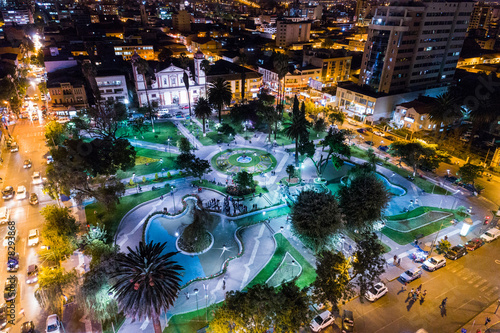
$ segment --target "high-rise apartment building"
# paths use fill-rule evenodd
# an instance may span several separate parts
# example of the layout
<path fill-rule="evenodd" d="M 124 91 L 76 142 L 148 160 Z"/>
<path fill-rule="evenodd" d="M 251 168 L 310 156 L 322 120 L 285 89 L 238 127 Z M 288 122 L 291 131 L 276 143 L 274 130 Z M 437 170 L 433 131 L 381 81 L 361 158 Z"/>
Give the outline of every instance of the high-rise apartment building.
<path fill-rule="evenodd" d="M 483 2 L 479 2 L 475 4 L 475 5 L 472 13 L 470 19 L 468 30 L 469 33 L 473 33 L 476 36 L 484 37 L 488 34 L 488 30 L 489 30 L 492 17 L 493 10 L 492 6 Z"/>
<path fill-rule="evenodd" d="M 181 32 L 187 32 L 191 31 L 191 14 L 184 10 L 179 11 L 179 12 L 172 15 L 174 29 Z"/>
<path fill-rule="evenodd" d="M 22 9 L 14 9 L 2 10 L 1 13 L 2 14 L 5 25 L 11 25 L 15 24 L 20 25 L 25 25 L 34 23 L 34 22 L 31 10 L 29 8 L 26 8 Z"/>
<path fill-rule="evenodd" d="M 298 21 L 285 19 L 277 21 L 276 38 L 276 45 L 279 47 L 286 47 L 294 43 L 303 42 L 308 42 L 310 38 L 311 21 Z"/>
<path fill-rule="evenodd" d="M 382 6 L 377 8 L 376 12 L 368 29 L 368 39 L 365 46 L 361 67 L 359 84 L 369 86 L 375 91 L 389 93 L 420 90 L 447 85 L 452 81 L 459 56 L 462 48 L 474 3 L 470 1 L 457 1 L 453 2 L 439 1 L 426 1 L 420 2 L 410 1 L 405 4 L 400 2 L 396 5 Z"/>
<path fill-rule="evenodd" d="M 357 0 L 356 3 L 355 17 L 355 21 L 358 22 L 363 23 L 369 11 L 369 5 L 368 0 Z"/>

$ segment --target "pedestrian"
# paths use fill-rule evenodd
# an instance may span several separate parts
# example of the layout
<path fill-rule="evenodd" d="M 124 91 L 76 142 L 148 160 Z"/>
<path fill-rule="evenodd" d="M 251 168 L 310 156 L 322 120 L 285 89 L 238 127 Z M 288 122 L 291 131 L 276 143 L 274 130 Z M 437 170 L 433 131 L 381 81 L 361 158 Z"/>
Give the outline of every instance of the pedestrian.
<path fill-rule="evenodd" d="M 223 290 L 225 290 L 226 284 L 225 278 L 223 278 Z"/>
<path fill-rule="evenodd" d="M 407 289 L 407 283 L 405 282 L 402 286 L 401 291 L 406 291 Z"/>
<path fill-rule="evenodd" d="M 414 288 L 411 288 L 410 293 L 409 291 L 408 297 L 411 297 L 412 296 L 414 292 Z"/>
<path fill-rule="evenodd" d="M 400 266 L 401 260 L 401 258 L 398 258 L 398 266 Z"/>
<path fill-rule="evenodd" d="M 163 200 L 163 195 L 161 195 L 160 198 L 160 200 Z"/>
<path fill-rule="evenodd" d="M 487 326 L 491 321 L 491 320 L 488 316 L 485 321 L 485 326 Z"/>
<path fill-rule="evenodd" d="M 416 296 L 418 297 L 420 294 L 420 289 L 417 288 L 415 292 Z"/>
<path fill-rule="evenodd" d="M 441 304 L 441 308 L 442 306 L 444 308 L 446 305 L 447 301 L 447 297 L 443 299 Z"/>
<path fill-rule="evenodd" d="M 21 308 L 19 313 L 20 317 L 22 315 L 24 317 L 25 317 L 25 313 L 24 308 Z"/>
<path fill-rule="evenodd" d="M 186 291 L 185 293 L 186 299 L 189 300 L 189 295 Z"/>

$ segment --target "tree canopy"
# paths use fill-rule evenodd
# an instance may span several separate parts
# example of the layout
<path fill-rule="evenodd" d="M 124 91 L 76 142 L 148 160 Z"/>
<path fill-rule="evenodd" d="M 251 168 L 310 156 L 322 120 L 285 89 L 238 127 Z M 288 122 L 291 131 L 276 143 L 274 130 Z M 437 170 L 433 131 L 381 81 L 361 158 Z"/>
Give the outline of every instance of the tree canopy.
<path fill-rule="evenodd" d="M 418 167 L 433 169 L 437 168 L 441 162 L 449 162 L 449 156 L 444 152 L 438 151 L 436 145 L 427 144 L 419 140 L 414 140 L 410 142 L 400 141 L 393 142 L 390 146 L 390 153 L 394 156 L 400 157 L 400 161 L 402 161 L 413 168 L 415 176 Z"/>
<path fill-rule="evenodd" d="M 467 163 L 459 168 L 458 173 L 460 176 L 461 181 L 474 185 L 475 181 L 481 174 L 484 169 L 482 166 L 469 163 Z"/>

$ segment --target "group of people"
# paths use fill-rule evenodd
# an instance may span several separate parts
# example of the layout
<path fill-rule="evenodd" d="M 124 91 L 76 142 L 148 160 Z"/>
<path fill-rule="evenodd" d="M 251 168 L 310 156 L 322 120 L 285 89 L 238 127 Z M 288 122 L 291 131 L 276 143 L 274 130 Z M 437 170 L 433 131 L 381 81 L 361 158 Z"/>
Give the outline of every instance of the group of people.
<path fill-rule="evenodd" d="M 410 301 L 416 302 L 419 298 L 420 296 L 420 302 L 421 304 L 424 302 L 427 292 L 425 289 L 422 293 L 422 285 L 420 285 L 417 289 L 411 288 L 410 293 L 409 291 L 407 300 L 412 300 Z M 404 287 L 403 285 L 403 290 L 407 290 L 407 283 L 405 283 Z"/>

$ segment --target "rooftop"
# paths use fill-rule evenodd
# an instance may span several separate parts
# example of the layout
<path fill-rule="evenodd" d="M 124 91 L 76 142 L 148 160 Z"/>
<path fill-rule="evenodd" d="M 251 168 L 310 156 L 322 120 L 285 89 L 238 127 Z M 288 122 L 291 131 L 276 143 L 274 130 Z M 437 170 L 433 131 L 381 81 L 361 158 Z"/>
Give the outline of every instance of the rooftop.
<path fill-rule="evenodd" d="M 425 96 L 419 96 L 418 98 L 412 101 L 404 103 L 397 105 L 408 109 L 413 108 L 417 113 L 422 114 L 420 115 L 429 113 L 432 107 L 432 106 L 436 99 L 431 97 Z"/>

